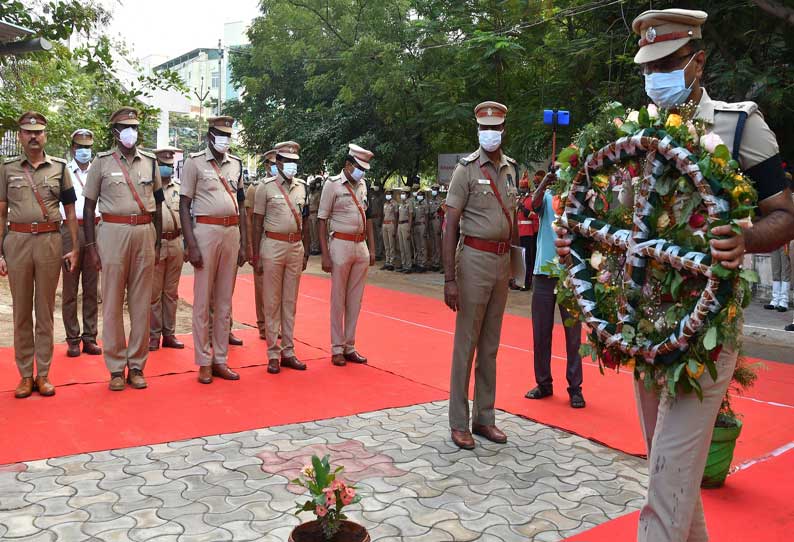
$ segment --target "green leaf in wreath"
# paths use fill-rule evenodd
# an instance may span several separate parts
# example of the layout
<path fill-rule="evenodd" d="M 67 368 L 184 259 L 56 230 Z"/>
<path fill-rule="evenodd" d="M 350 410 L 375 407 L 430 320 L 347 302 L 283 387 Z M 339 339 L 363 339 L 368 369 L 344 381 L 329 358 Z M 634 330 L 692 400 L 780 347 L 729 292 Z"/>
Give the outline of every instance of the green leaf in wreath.
<path fill-rule="evenodd" d="M 755 270 L 745 269 L 740 272 L 739 276 L 743 279 L 750 283 L 758 283 L 760 279 L 758 274 Z"/>
<path fill-rule="evenodd" d="M 675 300 L 679 297 L 680 289 L 684 282 L 682 275 L 678 272 L 673 272 L 673 277 L 671 287 L 671 294 Z"/>
<path fill-rule="evenodd" d="M 582 343 L 579 348 L 579 353 L 580 357 L 586 357 L 592 354 L 592 346 L 588 343 Z"/>
<path fill-rule="evenodd" d="M 647 108 L 643 106 L 639 111 L 638 122 L 641 127 L 650 127 L 650 117 Z"/>
<path fill-rule="evenodd" d="M 557 161 L 565 166 L 569 164 L 570 160 L 573 156 L 578 155 L 578 149 L 568 147 L 561 151 L 558 155 Z"/>
<path fill-rule="evenodd" d="M 636 336 L 636 331 L 634 327 L 630 325 L 624 325 L 622 329 L 622 336 L 627 342 L 631 342 Z"/>
<path fill-rule="evenodd" d="M 676 367 L 672 373 L 672 378 L 668 378 L 668 389 L 671 395 L 675 395 L 675 391 L 676 385 L 679 381 L 681 377 L 683 371 L 687 364 L 681 363 Z"/>
<path fill-rule="evenodd" d="M 699 399 L 702 403 L 703 397 L 703 391 L 701 386 L 698 380 L 691 377 L 687 376 L 689 383 Z"/>
<path fill-rule="evenodd" d="M 665 176 L 657 180 L 654 188 L 659 195 L 664 197 L 668 195 L 673 185 L 673 180 L 669 176 Z"/>
<path fill-rule="evenodd" d="M 728 269 L 719 264 L 712 266 L 711 270 L 713 274 L 717 277 L 721 279 L 726 279 L 731 277 L 733 271 Z"/>
<path fill-rule="evenodd" d="M 727 164 L 731 159 L 731 154 L 727 146 L 723 144 L 719 144 L 715 149 L 713 155 L 714 157 L 723 161 Z"/>
<path fill-rule="evenodd" d="M 709 358 L 711 357 L 709 357 L 706 362 L 706 367 L 708 372 L 712 379 L 712 380 L 716 382 L 718 375 L 716 365 L 714 361 Z"/>
<path fill-rule="evenodd" d="M 710 327 L 706 333 L 703 339 L 703 346 L 707 351 L 711 351 L 716 348 L 718 336 L 718 331 L 716 327 Z"/>

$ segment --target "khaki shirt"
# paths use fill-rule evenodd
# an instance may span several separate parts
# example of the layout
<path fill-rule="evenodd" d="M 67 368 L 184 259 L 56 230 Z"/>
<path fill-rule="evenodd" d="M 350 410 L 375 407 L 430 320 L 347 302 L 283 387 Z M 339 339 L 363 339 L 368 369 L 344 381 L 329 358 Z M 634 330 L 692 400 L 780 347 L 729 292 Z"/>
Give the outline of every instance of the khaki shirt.
<path fill-rule="evenodd" d="M 346 186 L 350 186 L 355 194 L 362 208 L 366 213 L 367 207 L 367 189 L 364 181 L 350 182 L 342 171 L 338 176 L 331 177 L 324 183 L 318 213 L 318 218 L 327 220 L 329 233 L 337 232 L 351 234 L 361 234 L 366 232 L 366 225 L 362 219 L 361 213 Z"/>
<path fill-rule="evenodd" d="M 0 201 L 7 202 L 8 206 L 8 221 L 17 223 L 56 222 L 61 218 L 59 206 L 62 194 L 73 187 L 70 176 L 65 168 L 66 161 L 50 156 L 45 153 L 43 162 L 35 170 L 29 164 L 25 154 L 6 160 L 0 167 Z M 46 220 L 23 171 L 23 164 L 27 165 L 34 182 L 47 210 L 48 216 Z M 67 205 L 74 202 L 68 200 Z"/>
<path fill-rule="evenodd" d="M 172 180 L 169 184 L 165 186 L 163 190 L 164 194 L 164 199 L 162 213 L 162 233 L 174 232 L 181 229 L 179 212 L 180 192 L 180 182 L 176 180 Z"/>
<path fill-rule="evenodd" d="M 402 200 L 398 207 L 398 216 L 399 222 L 403 222 L 412 220 L 414 215 L 414 208 L 412 203 L 410 199 L 405 199 L 407 200 Z"/>
<path fill-rule="evenodd" d="M 140 215 L 141 211 L 132 194 L 121 169 L 112 155 L 116 151 L 122 163 L 128 169 L 131 181 L 147 213 L 153 213 L 156 209 L 155 193 L 163 187 L 155 155 L 136 149 L 131 165 L 118 149 L 99 153 L 89 169 L 83 193 L 85 197 L 98 202 L 99 212 L 120 215 Z"/>
<path fill-rule="evenodd" d="M 414 225 L 420 224 L 427 224 L 428 220 L 428 216 L 429 210 L 428 204 L 423 201 L 415 203 L 414 207 L 414 211 L 415 215 Z"/>
<path fill-rule="evenodd" d="M 384 205 L 383 216 L 384 214 L 384 221 L 395 222 L 397 221 L 398 205 L 393 201 L 387 201 Z"/>
<path fill-rule="evenodd" d="M 302 226 L 307 191 L 305 179 L 293 178 L 291 182 L 287 180 L 279 173 L 276 177 L 267 178 L 261 183 L 256 191 L 254 209 L 254 214 L 264 216 L 263 231 L 287 234 L 300 232 L 293 213 L 278 184 L 280 184 L 291 200 Z"/>
<path fill-rule="evenodd" d="M 453 173 L 446 201 L 446 205 L 461 211 L 460 229 L 462 234 L 494 241 L 508 241 L 515 212 L 514 200 L 517 194 L 515 183 L 516 168 L 515 161 L 503 154 L 498 164 L 493 164 L 481 148 L 460 161 Z M 481 170 L 481 166 L 487 170 L 496 185 L 504 205 L 510 217 L 509 223 L 486 176 Z"/>
<path fill-rule="evenodd" d="M 180 195 L 192 199 L 193 216 L 208 216 L 221 217 L 237 215 L 237 190 L 243 188 L 242 171 L 242 164 L 239 159 L 226 152 L 219 167 L 229 186 L 231 194 L 227 191 L 210 162 L 216 160 L 208 147 L 204 151 L 192 153 L 185 163 L 181 179 L 181 188 Z"/>
<path fill-rule="evenodd" d="M 247 210 L 253 211 L 254 207 L 255 195 L 257 189 L 261 184 L 260 180 L 250 184 L 246 190 L 244 206 Z"/>

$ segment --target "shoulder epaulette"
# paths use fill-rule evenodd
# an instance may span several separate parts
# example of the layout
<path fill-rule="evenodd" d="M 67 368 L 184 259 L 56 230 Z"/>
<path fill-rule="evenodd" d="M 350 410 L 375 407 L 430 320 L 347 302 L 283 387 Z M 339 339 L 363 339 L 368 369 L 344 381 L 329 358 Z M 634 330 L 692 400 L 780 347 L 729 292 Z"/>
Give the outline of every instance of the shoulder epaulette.
<path fill-rule="evenodd" d="M 301 184 L 306 185 L 307 185 L 307 181 L 301 178 L 293 178 L 293 181 L 296 181 Z"/>
<path fill-rule="evenodd" d="M 4 160 L 5 165 L 6 164 L 11 163 L 15 161 L 17 161 L 21 159 L 21 155 L 16 155 L 18 156 L 9 157 Z"/>
<path fill-rule="evenodd" d="M 147 151 L 139 150 L 139 152 L 141 155 L 146 157 L 152 159 L 156 160 L 156 156 L 154 154 Z"/>
<path fill-rule="evenodd" d="M 517 161 L 511 157 L 505 156 L 505 159 L 512 164 L 517 165 Z"/>
<path fill-rule="evenodd" d="M 54 162 L 64 165 L 68 163 L 67 160 L 63 159 L 64 158 L 50 156 L 50 159 Z"/>
<path fill-rule="evenodd" d="M 734 112 L 738 113 L 741 112 L 745 112 L 748 116 L 757 111 L 758 107 L 757 103 L 751 101 L 735 102 L 732 103 L 715 101 L 714 106 L 715 111 Z"/>
<path fill-rule="evenodd" d="M 340 180 L 342 176 L 340 175 L 336 175 L 338 176 L 331 176 L 325 181 L 328 182 L 336 182 Z"/>
<path fill-rule="evenodd" d="M 199 151 L 191 153 L 188 155 L 192 158 L 198 157 L 204 154 L 206 152 L 202 150 L 203 151 Z"/>
<path fill-rule="evenodd" d="M 229 158 L 232 159 L 236 160 L 241 163 L 242 163 L 242 159 L 241 158 L 231 154 L 228 154 Z"/>
<path fill-rule="evenodd" d="M 97 158 L 101 158 L 105 157 L 110 156 L 114 153 L 113 152 L 112 150 L 107 150 L 109 151 L 105 151 L 97 153 Z"/>
<path fill-rule="evenodd" d="M 276 180 L 278 178 L 275 176 L 271 176 L 273 177 L 268 177 L 263 180 L 262 183 L 263 184 L 267 184 Z"/>
<path fill-rule="evenodd" d="M 459 164 L 465 166 L 466 166 L 475 161 L 479 158 L 479 150 L 477 150 L 470 154 L 469 156 L 459 159 Z"/>

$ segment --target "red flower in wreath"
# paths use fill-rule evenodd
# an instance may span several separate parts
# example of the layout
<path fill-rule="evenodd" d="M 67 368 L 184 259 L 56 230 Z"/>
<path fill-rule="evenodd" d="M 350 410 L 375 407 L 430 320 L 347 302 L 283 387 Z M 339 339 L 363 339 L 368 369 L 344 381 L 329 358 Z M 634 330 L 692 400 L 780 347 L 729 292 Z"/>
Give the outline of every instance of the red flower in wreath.
<path fill-rule="evenodd" d="M 602 362 L 604 366 L 611 369 L 615 369 L 618 367 L 619 363 L 613 355 L 611 351 L 605 350 L 602 356 Z"/>
<path fill-rule="evenodd" d="M 693 213 L 689 219 L 688 223 L 691 228 L 695 230 L 702 228 L 706 223 L 706 218 L 702 214 L 698 213 Z"/>
<path fill-rule="evenodd" d="M 710 359 L 715 362 L 716 362 L 722 350 L 722 345 L 718 345 L 715 349 L 711 351 L 710 355 Z"/>

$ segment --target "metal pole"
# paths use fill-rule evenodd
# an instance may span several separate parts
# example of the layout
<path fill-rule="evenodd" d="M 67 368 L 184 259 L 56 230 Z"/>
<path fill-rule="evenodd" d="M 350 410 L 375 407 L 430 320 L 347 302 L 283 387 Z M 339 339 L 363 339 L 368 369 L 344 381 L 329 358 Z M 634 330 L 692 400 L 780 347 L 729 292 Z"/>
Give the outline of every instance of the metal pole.
<path fill-rule="evenodd" d="M 217 114 L 219 117 L 222 113 L 222 83 L 223 79 L 222 76 L 223 54 L 224 54 L 221 41 L 219 38 L 218 44 L 219 60 L 218 58 L 219 68 L 219 80 L 218 101 Z"/>
<path fill-rule="evenodd" d="M 200 91 L 197 92 L 194 87 L 194 93 L 199 100 L 199 128 L 198 132 L 197 141 L 200 145 L 202 136 L 201 133 L 202 116 L 203 110 L 203 104 L 207 97 L 209 93 L 209 87 L 205 93 L 204 90 L 204 78 L 205 77 L 201 76 Z"/>

